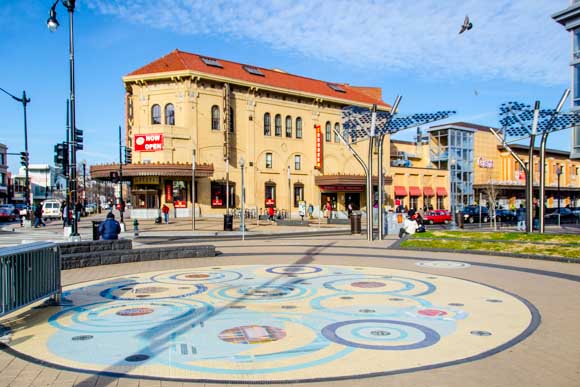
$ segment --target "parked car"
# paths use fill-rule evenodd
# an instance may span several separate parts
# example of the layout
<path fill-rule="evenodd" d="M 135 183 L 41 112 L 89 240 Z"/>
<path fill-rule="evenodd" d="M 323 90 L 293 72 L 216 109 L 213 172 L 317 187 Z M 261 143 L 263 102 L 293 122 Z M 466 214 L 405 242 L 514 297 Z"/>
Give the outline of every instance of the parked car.
<path fill-rule="evenodd" d="M 482 222 L 485 223 L 489 222 L 490 218 L 488 207 L 469 205 L 471 206 L 466 206 L 463 210 L 464 221 L 470 223 L 478 223 Z M 480 212 L 481 214 L 481 221 L 480 218 Z"/>
<path fill-rule="evenodd" d="M 95 203 L 89 203 L 85 206 L 85 210 L 86 214 L 93 214 L 97 212 L 97 204 Z"/>
<path fill-rule="evenodd" d="M 573 213 L 571 209 L 567 208 L 557 208 L 544 216 L 545 220 L 549 221 L 558 222 L 558 217 L 561 223 L 575 223 L 579 220 L 579 216 Z"/>
<path fill-rule="evenodd" d="M 495 211 L 495 217 L 496 221 L 501 222 L 513 222 L 517 220 L 516 212 L 508 209 L 498 209 L 496 210 Z"/>
<path fill-rule="evenodd" d="M 451 222 L 452 218 L 450 213 L 446 210 L 433 210 L 435 211 L 430 211 L 426 212 L 424 217 L 424 221 L 429 224 L 440 224 L 442 223 L 447 224 Z"/>
<path fill-rule="evenodd" d="M 44 220 L 51 219 L 60 219 L 62 215 L 61 214 L 61 202 L 58 200 L 45 200 L 43 203 L 42 212 L 43 210 L 42 216 Z"/>
<path fill-rule="evenodd" d="M 5 209 L 17 216 L 18 214 L 19 216 L 19 210 L 14 206 L 16 205 L 10 204 L 1 204 L 0 207 Z"/>
<path fill-rule="evenodd" d="M 14 209 L 7 206 L 2 205 L 1 207 L 0 205 L 0 221 L 13 221 L 17 218 L 14 212 Z"/>

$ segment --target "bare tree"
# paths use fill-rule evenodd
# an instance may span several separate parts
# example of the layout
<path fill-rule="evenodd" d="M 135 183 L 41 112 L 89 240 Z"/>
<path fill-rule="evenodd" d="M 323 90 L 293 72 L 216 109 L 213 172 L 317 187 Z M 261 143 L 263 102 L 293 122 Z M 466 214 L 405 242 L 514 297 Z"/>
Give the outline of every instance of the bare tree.
<path fill-rule="evenodd" d="M 497 230 L 497 220 L 495 215 L 495 211 L 498 195 L 499 197 L 499 190 L 496 185 L 494 180 L 490 179 L 486 185 L 484 186 L 483 191 L 487 198 L 488 203 L 490 208 L 490 224 L 494 230 Z"/>

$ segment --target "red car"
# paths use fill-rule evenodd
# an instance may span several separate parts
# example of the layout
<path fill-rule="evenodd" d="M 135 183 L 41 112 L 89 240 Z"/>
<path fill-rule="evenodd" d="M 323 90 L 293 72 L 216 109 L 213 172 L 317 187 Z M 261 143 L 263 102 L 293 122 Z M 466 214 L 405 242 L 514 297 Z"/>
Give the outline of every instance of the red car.
<path fill-rule="evenodd" d="M 450 223 L 452 219 L 451 214 L 446 210 L 436 210 L 432 211 L 429 211 L 425 213 L 424 217 L 424 221 L 429 224 L 443 223 L 446 224 Z"/>
<path fill-rule="evenodd" d="M 0 221 L 14 221 L 16 217 L 16 216 L 13 211 L 10 210 L 12 209 L 5 207 L 0 207 Z"/>

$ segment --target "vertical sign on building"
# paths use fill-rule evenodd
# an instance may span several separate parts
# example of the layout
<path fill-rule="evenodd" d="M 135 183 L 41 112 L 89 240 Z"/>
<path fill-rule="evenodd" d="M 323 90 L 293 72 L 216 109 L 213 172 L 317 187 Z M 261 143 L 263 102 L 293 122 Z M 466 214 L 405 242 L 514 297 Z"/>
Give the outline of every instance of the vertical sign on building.
<path fill-rule="evenodd" d="M 323 143 L 321 127 L 320 125 L 315 125 L 315 129 L 316 133 L 315 138 L 315 169 L 322 171 L 323 161 L 322 163 L 323 155 Z"/>

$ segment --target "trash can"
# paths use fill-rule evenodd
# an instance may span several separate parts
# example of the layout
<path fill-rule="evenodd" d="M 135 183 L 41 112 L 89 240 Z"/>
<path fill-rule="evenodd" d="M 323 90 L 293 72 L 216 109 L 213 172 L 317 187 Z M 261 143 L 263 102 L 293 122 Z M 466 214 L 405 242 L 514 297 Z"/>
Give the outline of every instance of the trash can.
<path fill-rule="evenodd" d="M 226 215 L 228 214 L 224 215 L 224 231 L 233 231 L 233 215 Z"/>
<path fill-rule="evenodd" d="M 102 222 L 100 221 L 92 221 L 92 240 L 99 240 L 100 238 L 99 231 L 99 227 Z"/>
<path fill-rule="evenodd" d="M 353 212 L 350 217 L 351 234 L 361 234 L 361 213 L 357 213 Z"/>

